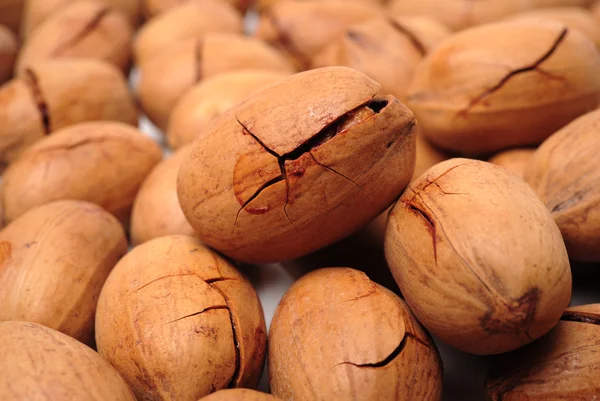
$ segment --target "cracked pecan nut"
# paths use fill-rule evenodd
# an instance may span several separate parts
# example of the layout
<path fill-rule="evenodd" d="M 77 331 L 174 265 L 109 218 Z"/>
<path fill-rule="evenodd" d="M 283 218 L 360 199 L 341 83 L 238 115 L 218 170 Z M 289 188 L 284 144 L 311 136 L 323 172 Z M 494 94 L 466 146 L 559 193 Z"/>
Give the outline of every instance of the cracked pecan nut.
<path fill-rule="evenodd" d="M 177 102 L 186 91 L 201 80 L 220 74 L 242 69 L 264 69 L 289 74 L 293 72 L 293 68 L 279 52 L 257 39 L 234 34 L 215 33 L 206 35 L 201 39 L 189 39 L 176 44 L 168 51 L 139 67 L 141 75 L 138 90 L 139 97 L 143 110 L 154 123 L 163 130 L 167 128 L 170 115 Z"/>
<path fill-rule="evenodd" d="M 181 166 L 178 178 L 178 195 L 184 214 L 203 242 L 237 260 L 253 263 L 279 261 L 300 256 L 330 244 L 354 232 L 391 204 L 408 183 L 414 169 L 416 122 L 412 113 L 393 96 L 378 96 L 379 84 L 357 71 L 343 67 L 329 67 L 296 74 L 268 87 L 216 120 L 210 133 L 201 140 L 194 142 L 190 156 Z"/>
<path fill-rule="evenodd" d="M 0 88 L 0 170 L 20 156 L 24 150 L 40 139 L 58 129 L 84 121 L 103 120 L 112 120 L 137 125 L 137 112 L 123 75 L 113 66 L 97 60 L 55 60 L 41 63 L 28 70 L 21 76 L 13 79 Z"/>
<path fill-rule="evenodd" d="M 37 27 L 20 50 L 15 69 L 15 75 L 21 74 L 28 68 L 42 61 L 50 59 L 77 58 L 89 58 L 101 60 L 114 65 L 124 71 L 129 69 L 131 54 L 131 46 L 133 31 L 124 14 L 97 0 L 80 0 L 69 5 L 58 11 Z"/>
<path fill-rule="evenodd" d="M 225 260 L 204 246 L 195 238 L 183 236 L 170 236 L 152 240 L 135 248 L 120 261 L 110 275 L 101 293 L 96 318 L 96 339 L 99 351 L 123 376 L 140 400 L 195 400 L 217 390 L 229 387 L 255 387 L 262 372 L 266 343 L 266 330 L 262 308 L 256 292 L 248 281 Z"/>
<path fill-rule="evenodd" d="M 303 1 L 281 1 L 261 13 L 256 36 L 275 46 L 300 70 L 307 69 L 310 65 L 312 57 L 320 51 L 345 30 L 348 26 L 374 18 L 381 17 L 383 13 L 382 9 L 359 1 L 335 0 L 326 1 L 318 0 L 307 0 Z"/>
<path fill-rule="evenodd" d="M 539 144 L 551 134 L 580 115 L 596 107 L 600 99 L 600 55 L 590 39 L 583 34 L 553 21 L 519 20 L 487 25 L 470 29 L 449 38 L 428 55 L 416 72 L 408 91 L 407 104 L 418 118 L 426 137 L 439 147 L 465 154 L 484 154 L 508 148 Z"/>
<path fill-rule="evenodd" d="M 50 17 L 77 1 L 78 0 L 24 0 L 25 4 L 22 19 L 20 34 L 22 40 L 27 41 L 30 35 L 37 27 L 43 23 Z M 100 2 L 115 10 L 119 11 L 125 15 L 132 27 L 137 26 L 140 20 L 141 14 L 141 4 L 140 0 L 100 0 Z"/>
<path fill-rule="evenodd" d="M 571 299 L 571 274 L 568 256 L 559 230 L 545 206 L 525 182 L 505 169 L 489 163 L 467 159 L 453 159 L 436 165 L 409 186 L 390 213 L 385 236 L 386 260 L 407 302 L 419 320 L 431 333 L 455 348 L 475 354 L 492 354 L 510 351 L 526 344 L 545 334 L 556 324 Z"/>
<path fill-rule="evenodd" d="M 442 378 L 441 359 L 433 343 L 406 305 L 397 295 L 372 281 L 362 272 L 347 268 L 331 268 L 313 271 L 296 282 L 284 296 L 276 310 L 270 327 L 268 362 L 271 392 L 284 400 L 302 401 L 337 400 L 441 400 Z"/>
<path fill-rule="evenodd" d="M 162 157 L 162 152 L 157 144 L 133 127 L 122 123 L 112 122 L 88 122 L 67 127 L 37 142 L 4 172 L 3 181 L 2 202 L 5 221 L 11 221 L 33 208 L 52 201 L 64 199 L 75 199 L 88 201 L 99 205 L 122 221 L 127 226 L 132 205 L 139 189 L 145 178 Z"/>
<path fill-rule="evenodd" d="M 580 261 L 600 261 L 600 189 L 598 185 L 600 177 L 600 168 L 598 164 L 600 125 L 600 110 L 596 110 L 577 119 L 548 138 L 533 155 L 526 169 L 525 178 L 546 205 L 561 231 L 571 258 Z"/>
<path fill-rule="evenodd" d="M 17 401 L 24 400 L 71 400 L 88 401 L 101 400 L 124 401 L 135 401 L 134 395 L 114 368 L 90 348 L 71 338 L 57 331 L 35 323 L 11 321 L 13 322 L 0 322 L 0 370 L 0 399 Z"/>
<path fill-rule="evenodd" d="M 11 78 L 18 49 L 17 39 L 13 32 L 3 25 L 0 25 L 0 86 L 2 84 Z"/>
<path fill-rule="evenodd" d="M 241 14 L 229 4 L 221 0 L 190 0 L 179 5 L 154 18 L 144 25 L 138 32 L 134 44 L 134 54 L 138 65 L 142 65 L 153 58 L 158 57 L 169 51 L 173 44 L 188 39 L 200 39 L 209 33 L 243 33 L 243 23 Z"/>
<path fill-rule="evenodd" d="M 600 326 L 600 303 L 573 307 L 566 310 L 557 326 L 545 336 L 527 347 L 511 353 L 497 357 L 493 363 L 487 379 L 487 399 L 491 401 L 516 401 L 520 400 L 535 401 L 564 400 L 593 400 L 597 397 L 600 380 L 598 361 Z"/>
<path fill-rule="evenodd" d="M 181 209 L 177 195 L 177 173 L 182 162 L 189 152 L 191 147 L 187 146 L 181 148 L 171 156 L 156 165 L 143 182 L 136 196 L 133 206 L 131 216 L 130 238 L 133 246 L 137 245 L 162 236 L 179 234 L 184 235 L 194 235 L 194 231 L 187 221 Z"/>
<path fill-rule="evenodd" d="M 535 151 L 535 148 L 519 148 L 517 149 L 512 149 L 498 153 L 488 160 L 491 163 L 503 167 L 514 174 L 522 178 L 524 177 L 525 171 L 530 160 Z"/>
<path fill-rule="evenodd" d="M 117 220 L 98 206 L 86 202 L 70 201 L 53 202 L 31 210 L 0 231 L 0 304 L 0 321 L 23 320 L 35 322 L 60 331 L 87 344 L 93 344 L 93 330 L 96 307 L 101 288 L 112 268 L 127 251 L 127 240 L 121 226 Z"/>
<path fill-rule="evenodd" d="M 272 395 L 248 389 L 227 389 L 225 390 L 221 390 L 201 399 L 201 401 L 277 401 L 280 399 Z"/>
<path fill-rule="evenodd" d="M 181 0 L 141 0 L 143 9 L 144 16 L 148 19 L 150 19 L 171 9 L 181 4 Z M 229 3 L 241 11 L 242 13 L 246 11 L 253 2 L 253 0 L 221 0 Z"/>
<path fill-rule="evenodd" d="M 184 94 L 174 107 L 169 120 L 167 135 L 169 145 L 175 149 L 192 142 L 196 138 L 206 135 L 210 128 L 212 121 L 240 103 L 261 89 L 285 77 L 287 73 L 265 70 L 241 70 L 220 74 L 202 81 L 191 88 Z"/>

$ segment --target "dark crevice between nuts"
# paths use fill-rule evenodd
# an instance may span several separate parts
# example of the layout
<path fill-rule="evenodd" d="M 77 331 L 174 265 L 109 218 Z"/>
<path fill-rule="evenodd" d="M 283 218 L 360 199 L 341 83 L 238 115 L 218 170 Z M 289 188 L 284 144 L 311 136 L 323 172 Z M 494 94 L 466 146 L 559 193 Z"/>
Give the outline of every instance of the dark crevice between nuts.
<path fill-rule="evenodd" d="M 549 73 L 544 71 L 539 68 L 541 64 L 552 56 L 560 45 L 565 39 L 568 33 L 568 28 L 564 28 L 561 32 L 548 51 L 547 51 L 538 59 L 532 64 L 512 71 L 506 75 L 493 86 L 480 94 L 471 100 L 466 108 L 458 112 L 458 117 L 467 117 L 472 108 L 481 103 L 488 97 L 506 85 L 511 79 L 517 75 L 533 71 L 536 71 L 550 79 L 558 80 L 566 84 L 566 80 L 564 78 L 552 75 Z"/>
<path fill-rule="evenodd" d="M 195 82 L 201 81 L 204 75 L 203 66 L 203 59 L 204 41 L 201 39 L 197 39 L 195 43 L 195 64 L 194 68 L 195 72 Z"/>
<path fill-rule="evenodd" d="M 422 218 L 425 223 L 427 228 L 431 235 L 432 239 L 434 258 L 436 265 L 437 263 L 437 236 L 436 227 L 434 222 L 431 216 L 423 210 L 419 208 L 413 204 L 409 203 L 407 205 L 410 210 L 418 216 Z"/>
<path fill-rule="evenodd" d="M 583 315 L 579 314 L 576 312 L 572 312 L 567 311 L 563 315 L 560 320 L 563 321 L 577 322 L 589 324 L 600 325 L 600 317 L 596 317 Z"/>
<path fill-rule="evenodd" d="M 43 127 L 45 135 L 51 134 L 51 124 L 48 106 L 45 100 L 40 87 L 37 75 L 31 69 L 27 68 L 24 73 L 24 81 L 30 90 L 39 111 L 42 119 Z"/>
<path fill-rule="evenodd" d="M 398 22 L 393 19 L 389 19 L 391 26 L 399 33 L 407 38 L 411 42 L 414 47 L 422 56 L 426 55 L 427 51 L 425 47 L 415 34 L 407 28 Z"/>
<path fill-rule="evenodd" d="M 219 306 L 214 306 L 208 307 L 198 312 L 192 313 L 168 322 L 165 324 L 170 324 L 184 319 L 192 317 L 197 316 L 204 313 L 215 310 L 223 310 L 227 309 L 228 311 L 228 307 L 225 305 L 217 305 Z"/>
<path fill-rule="evenodd" d="M 277 36 L 273 45 L 283 52 L 288 54 L 292 57 L 297 60 L 300 65 L 300 69 L 301 71 L 309 69 L 311 63 L 309 57 L 300 50 L 288 33 L 282 26 L 278 19 L 267 10 L 264 14 L 266 18 L 268 18 L 277 33 Z"/>
<path fill-rule="evenodd" d="M 59 46 L 52 52 L 52 56 L 58 56 L 65 51 L 77 45 L 81 41 L 88 35 L 92 33 L 100 24 L 105 16 L 109 14 L 111 10 L 108 6 L 99 10 L 98 11 L 95 16 L 91 19 L 83 26 L 79 32 L 75 33 L 70 39 Z"/>

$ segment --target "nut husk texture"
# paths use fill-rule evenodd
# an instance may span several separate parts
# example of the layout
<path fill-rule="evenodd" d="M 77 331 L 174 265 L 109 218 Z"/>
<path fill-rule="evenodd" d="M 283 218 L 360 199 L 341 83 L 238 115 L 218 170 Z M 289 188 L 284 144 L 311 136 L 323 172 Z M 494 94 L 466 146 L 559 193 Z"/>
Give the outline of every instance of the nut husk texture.
<path fill-rule="evenodd" d="M 284 79 L 256 94 L 217 120 L 208 136 L 194 143 L 189 157 L 181 166 L 178 179 L 178 194 L 184 214 L 203 242 L 237 260 L 249 262 L 279 261 L 296 257 L 325 246 L 354 232 L 391 204 L 409 181 L 414 167 L 414 138 L 416 123 L 411 112 L 392 96 L 375 98 L 380 87 L 377 83 L 356 71 L 342 67 L 331 67 L 300 73 Z"/>
<path fill-rule="evenodd" d="M 277 401 L 280 399 L 272 395 L 248 389 L 228 389 L 226 390 L 221 390 L 208 396 L 201 399 L 203 401 Z"/>
<path fill-rule="evenodd" d="M 25 43 L 20 52 L 16 67 L 16 73 L 21 74 L 29 67 L 45 60 L 60 58 L 91 58 L 105 61 L 125 71 L 129 69 L 133 31 L 125 15 L 102 2 L 95 0 L 79 0 L 59 10 L 38 26 Z"/>
<path fill-rule="evenodd" d="M 407 302 L 421 323 L 434 335 L 457 349 L 477 354 L 491 354 L 505 352 L 518 348 L 545 334 L 556 324 L 571 299 L 571 273 L 565 246 L 559 231 L 550 214 L 531 188 L 522 180 L 503 168 L 489 163 L 466 159 L 451 159 L 435 166 L 411 184 L 393 208 L 388 220 L 385 238 L 386 260 Z"/>
<path fill-rule="evenodd" d="M 90 401 L 106 400 L 121 401 L 135 401 L 135 398 L 126 384 L 113 367 L 90 348 L 59 332 L 35 323 L 11 321 L 13 322 L 0 322 L 0 369 L 3 373 L 0 377 L 0 399 L 15 401 L 48 400 L 67 400 Z"/>
<path fill-rule="evenodd" d="M 345 400 L 354 399 L 379 401 L 388 400 L 441 400 L 442 374 L 441 360 L 433 343 L 404 303 L 398 296 L 368 279 L 364 273 L 349 268 L 332 268 L 313 271 L 303 277 L 290 288 L 277 308 L 270 328 L 269 341 L 269 365 L 270 385 L 273 393 L 284 400 Z"/>
<path fill-rule="evenodd" d="M 596 110 L 577 119 L 548 138 L 533 155 L 525 172 L 525 179 L 534 189 L 550 211 L 562 233 L 571 259 L 583 261 L 600 261 L 600 189 L 597 184 L 600 177 L 600 167 L 598 163 L 600 125 L 600 110 Z"/>
<path fill-rule="evenodd" d="M 58 129 L 84 121 L 111 120 L 137 125 L 137 113 L 123 76 L 115 67 L 100 61 L 79 59 L 81 60 L 56 60 L 43 62 L 30 69 L 22 76 L 13 79 L 0 88 L 0 169 L 19 157 L 24 151 L 36 141 Z"/>
<path fill-rule="evenodd" d="M 226 261 L 191 237 L 181 236 L 170 236 L 154 239 L 135 248 L 119 262 L 109 277 L 101 293 L 96 319 L 96 339 L 99 351 L 123 376 L 139 399 L 148 400 L 170 400 L 193 401 L 214 391 L 229 387 L 255 387 L 262 371 L 266 342 L 266 329 L 262 309 L 257 295 L 251 284 Z"/>
<path fill-rule="evenodd" d="M 127 241 L 121 225 L 115 218 L 97 206 L 86 202 L 72 201 L 58 201 L 33 209 L 0 231 L 0 304 L 0 321 L 23 320 L 36 322 L 57 330 L 88 344 L 93 342 L 93 326 L 97 301 L 103 284 L 110 271 L 127 250 Z"/>
<path fill-rule="evenodd" d="M 162 151 L 153 141 L 131 126 L 114 122 L 90 122 L 70 126 L 39 141 L 6 170 L 4 176 L 2 200 L 5 221 L 11 221 L 34 207 L 56 200 L 65 199 L 78 199 L 98 204 L 127 224 L 131 208 L 137 192 L 145 178 L 162 157 Z"/>
<path fill-rule="evenodd" d="M 146 178 L 139 190 L 134 202 L 131 217 L 131 229 L 130 234 L 132 245 L 136 245 L 158 237 L 177 234 L 186 235 L 194 235 L 194 231 L 187 221 L 181 209 L 177 195 L 177 173 L 182 162 L 191 149 L 187 146 L 180 149 L 171 156 L 156 165 Z"/>
<path fill-rule="evenodd" d="M 544 337 L 525 348 L 499 357 L 492 365 L 487 381 L 487 399 L 491 401 L 522 401 L 585 400 L 592 400 L 597 396 L 600 383 L 598 356 L 599 348 L 598 337 L 600 333 L 600 304 L 593 304 L 569 308 L 563 315 L 557 326 Z"/>
<path fill-rule="evenodd" d="M 507 148 L 539 144 L 552 133 L 580 115 L 596 107 L 600 99 L 600 55 L 591 41 L 581 33 L 553 21 L 531 20 L 518 20 L 476 27 L 457 34 L 444 41 L 428 55 L 417 70 L 408 92 L 407 104 L 419 119 L 426 137 L 440 147 L 466 154 L 490 153 Z"/>
<path fill-rule="evenodd" d="M 7 27 L 0 25 L 0 85 L 10 79 L 12 75 L 13 67 L 16 57 L 18 49 L 17 39 L 13 32 L 8 29 Z"/>

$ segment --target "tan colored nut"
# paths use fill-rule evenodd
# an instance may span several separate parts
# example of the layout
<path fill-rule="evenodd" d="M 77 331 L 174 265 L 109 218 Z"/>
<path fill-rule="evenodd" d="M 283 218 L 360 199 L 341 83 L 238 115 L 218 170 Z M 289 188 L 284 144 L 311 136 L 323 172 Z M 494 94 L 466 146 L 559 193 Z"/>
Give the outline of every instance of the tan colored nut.
<path fill-rule="evenodd" d="M 550 214 L 531 188 L 522 180 L 505 169 L 486 162 L 466 159 L 453 159 L 438 164 L 412 183 L 393 208 L 388 220 L 385 237 L 386 260 L 407 302 L 421 323 L 434 335 L 455 348 L 475 354 L 492 354 L 510 351 L 533 341 L 546 333 L 556 324 L 571 299 L 571 273 L 565 246 L 559 231 Z"/>
<path fill-rule="evenodd" d="M 596 107 L 600 99 L 600 55 L 590 39 L 581 33 L 553 21 L 519 20 L 475 27 L 450 37 L 429 54 L 418 69 L 410 86 L 407 103 L 422 125 L 424 135 L 433 143 L 443 148 L 465 154 L 484 154 L 508 148 L 539 144 L 552 133 L 578 116 Z"/>
<path fill-rule="evenodd" d="M 174 108 L 170 117 L 167 135 L 169 145 L 175 149 L 192 142 L 196 138 L 206 135 L 210 131 L 210 126 L 215 118 L 220 116 L 243 101 L 252 94 L 286 76 L 286 73 L 266 70 L 241 70 L 232 72 L 220 74 L 202 81 L 191 88 L 183 95 Z"/>
<path fill-rule="evenodd" d="M 600 376 L 598 372 L 598 338 L 600 334 L 600 303 L 569 308 L 563 315 L 559 323 L 549 334 L 527 347 L 506 355 L 500 356 L 493 363 L 487 379 L 487 399 L 491 401 L 516 401 L 520 400 L 537 401 L 560 400 L 592 400 L 597 397 L 600 384 Z"/>
<path fill-rule="evenodd" d="M 391 16 L 390 18 L 397 23 L 400 27 L 404 29 L 408 36 L 410 36 L 414 42 L 418 43 L 423 49 L 425 53 L 429 53 L 434 48 L 441 42 L 453 34 L 448 28 L 438 21 L 429 17 L 409 16 Z"/>
<path fill-rule="evenodd" d="M 600 19 L 600 0 L 598 1 L 596 1 L 591 8 L 591 11 L 594 16 L 597 20 Z"/>
<path fill-rule="evenodd" d="M 97 0 L 79 0 L 59 10 L 37 27 L 20 51 L 16 66 L 16 74 L 23 74 L 25 69 L 49 59 L 78 58 L 91 58 L 105 61 L 116 66 L 125 72 L 129 69 L 133 31 L 124 14 Z"/>
<path fill-rule="evenodd" d="M 531 158 L 535 151 L 533 148 L 520 148 L 518 149 L 513 149 L 501 152 L 489 159 L 489 162 L 503 167 L 523 179 L 526 168 Z"/>
<path fill-rule="evenodd" d="M 122 227 L 116 219 L 96 205 L 78 201 L 57 201 L 31 210 L 0 231 L 0 304 L 0 321 L 21 320 L 35 322 L 60 331 L 87 344 L 93 343 L 93 330 L 96 307 L 101 289 L 108 275 L 117 262 L 127 251 L 127 242 Z"/>
<path fill-rule="evenodd" d="M 267 394 L 252 390 L 248 389 L 229 389 L 225 390 L 221 390 L 201 399 L 203 401 L 277 401 L 280 399 L 270 394 Z"/>
<path fill-rule="evenodd" d="M 23 10 L 24 0 L 2 0 L 0 3 L 0 24 L 7 27 L 16 34 L 19 32 L 19 27 L 21 22 L 21 18 Z"/>
<path fill-rule="evenodd" d="M 171 9 L 181 4 L 181 0 L 141 0 L 143 4 L 143 9 L 144 15 L 146 19 L 150 19 Z M 221 0 L 229 3 L 237 8 L 244 13 L 253 2 L 253 0 Z"/>
<path fill-rule="evenodd" d="M 13 68 L 18 49 L 17 39 L 13 32 L 3 25 L 0 25 L 0 85 L 1 85 L 12 77 Z"/>
<path fill-rule="evenodd" d="M 99 120 L 112 120 L 137 125 L 137 111 L 128 90 L 127 84 L 120 71 L 113 66 L 96 60 L 57 60 L 41 63 L 26 71 L 24 75 L 13 79 L 0 88 L 0 169 L 15 160 L 30 146 L 38 140 L 58 129 L 81 122 Z"/>
<path fill-rule="evenodd" d="M 600 190 L 598 183 L 600 176 L 600 167 L 598 163 L 600 126 L 600 110 L 596 110 L 577 119 L 547 139 L 533 155 L 525 172 L 525 179 L 534 189 L 550 211 L 563 235 L 571 259 L 583 261 L 600 261 Z"/>
<path fill-rule="evenodd" d="M 193 144 L 190 156 L 181 166 L 178 179 L 178 195 L 184 214 L 203 242 L 237 260 L 248 262 L 268 262 L 294 258 L 328 245 L 354 232 L 390 205 L 408 183 L 414 169 L 414 141 L 416 122 L 412 113 L 393 96 L 377 96 L 380 85 L 357 71 L 343 67 L 330 67 L 296 74 L 268 87 L 218 119 L 207 136 Z"/>
<path fill-rule="evenodd" d="M 404 98 L 408 84 L 412 78 L 417 66 L 425 54 L 425 48 L 407 29 L 392 19 L 376 18 L 361 23 L 349 26 L 341 36 L 328 45 L 312 59 L 312 68 L 340 65 L 351 67 L 365 74 L 380 83 L 382 92 L 391 94 L 400 99 Z"/>
<path fill-rule="evenodd" d="M 127 226 L 132 205 L 139 189 L 145 178 L 162 157 L 162 153 L 158 145 L 135 128 L 125 124 L 113 122 L 88 122 L 67 127 L 41 140 L 34 145 L 7 169 L 3 177 L 2 201 L 6 220 L 10 222 L 33 208 L 55 200 L 68 199 L 83 200 L 98 204 L 118 218 Z"/>
<path fill-rule="evenodd" d="M 287 292 L 276 310 L 270 327 L 268 362 L 271 391 L 283 400 L 304 401 L 331 401 L 357 399 L 368 401 L 395 400 L 441 400 L 442 370 L 441 360 L 434 344 L 401 299 L 390 291 L 371 281 L 364 273 L 348 268 L 332 268 L 313 271 L 296 282 Z"/>
<path fill-rule="evenodd" d="M 178 100 L 196 83 L 204 79 L 223 73 L 243 69 L 266 69 L 288 74 L 294 71 L 283 55 L 260 40 L 235 34 L 216 33 L 207 35 L 202 39 L 189 39 L 176 44 L 168 51 L 144 64 L 140 68 L 141 76 L 138 90 L 142 108 L 148 116 L 159 128 L 166 130 L 170 115 Z"/>
<path fill-rule="evenodd" d="M 26 41 L 32 32 L 48 18 L 61 10 L 69 6 L 78 0 L 24 0 L 24 8 L 20 33 L 23 40 Z M 130 24 L 134 27 L 138 25 L 141 17 L 141 0 L 99 0 L 114 10 L 118 10 L 126 16 Z"/>
<path fill-rule="evenodd" d="M 67 400 L 90 401 L 102 400 L 121 401 L 135 401 L 134 395 L 114 368 L 90 348 L 71 338 L 57 331 L 35 323 L 14 321 L 12 322 L 0 322 L 0 369 L 3 373 L 0 377 L 0 399 L 16 401 L 37 400 Z"/>
<path fill-rule="evenodd" d="M 257 0 L 256 2 L 259 9 L 260 10 L 264 10 L 268 8 L 269 8 L 275 4 L 284 1 L 282 0 Z M 364 2 L 368 4 L 381 5 L 385 4 L 385 3 L 390 0 L 353 0 L 355 1 L 359 1 Z M 353 1 L 351 0 L 346 0 L 349 1 Z"/>
<path fill-rule="evenodd" d="M 99 352 L 121 373 L 139 399 L 148 400 L 195 400 L 217 390 L 229 387 L 254 387 L 262 372 L 266 343 L 266 329 L 262 309 L 257 295 L 250 283 L 225 260 L 204 246 L 195 238 L 183 236 L 170 236 L 152 240 L 135 248 L 119 262 L 109 277 L 101 293 L 96 319 L 96 338 Z"/>
<path fill-rule="evenodd" d="M 343 33 L 348 26 L 374 18 L 382 16 L 382 9 L 359 1 L 335 0 L 326 1 L 318 0 L 306 0 L 304 1 L 280 1 L 262 13 L 256 35 L 280 49 L 299 70 L 306 69 L 310 66 L 312 57 L 339 35 Z"/>
<path fill-rule="evenodd" d="M 137 64 L 142 65 L 153 58 L 163 56 L 176 43 L 186 39 L 201 39 L 205 34 L 220 32 L 241 33 L 243 26 L 242 16 L 236 9 L 226 2 L 219 0 L 191 0 L 183 3 L 154 18 L 143 26 L 138 33 L 134 42 L 134 52 Z"/>
<path fill-rule="evenodd" d="M 134 202 L 131 217 L 131 241 L 134 246 L 162 236 L 179 234 L 184 235 L 194 235 L 194 231 L 187 221 L 180 207 L 177 195 L 177 175 L 180 165 L 191 149 L 187 146 L 180 149 L 173 155 L 156 165 L 144 181 L 138 192 Z"/>

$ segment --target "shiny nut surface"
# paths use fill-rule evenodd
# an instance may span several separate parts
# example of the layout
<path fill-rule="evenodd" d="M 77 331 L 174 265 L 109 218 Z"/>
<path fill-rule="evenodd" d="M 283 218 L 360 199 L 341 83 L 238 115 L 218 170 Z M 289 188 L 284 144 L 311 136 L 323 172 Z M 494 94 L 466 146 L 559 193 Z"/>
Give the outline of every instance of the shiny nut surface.
<path fill-rule="evenodd" d="M 559 231 L 550 214 L 531 188 L 525 182 L 503 168 L 484 162 L 466 159 L 452 159 L 436 165 L 409 186 L 390 213 L 385 234 L 386 260 L 407 302 L 417 317 L 430 332 L 452 346 L 476 354 L 491 354 L 509 351 L 522 346 L 545 334 L 556 324 L 571 298 L 571 273 L 565 246 Z"/>
<path fill-rule="evenodd" d="M 362 399 L 360 400 L 441 400 L 441 360 L 433 343 L 402 300 L 390 291 L 371 281 L 364 273 L 349 268 L 332 268 L 313 271 L 296 282 L 288 291 L 277 308 L 270 328 L 269 339 L 269 371 L 271 391 L 284 400 L 302 401 Z"/>
<path fill-rule="evenodd" d="M 414 138 L 416 123 L 411 112 L 392 96 L 377 97 L 380 85 L 356 71 L 342 67 L 331 67 L 297 74 L 282 80 L 255 95 L 217 120 L 209 135 L 193 144 L 189 158 L 182 164 L 178 179 L 178 193 L 184 214 L 202 241 L 233 258 L 248 262 L 278 261 L 303 255 L 351 234 L 388 206 L 408 183 L 414 167 Z"/>

